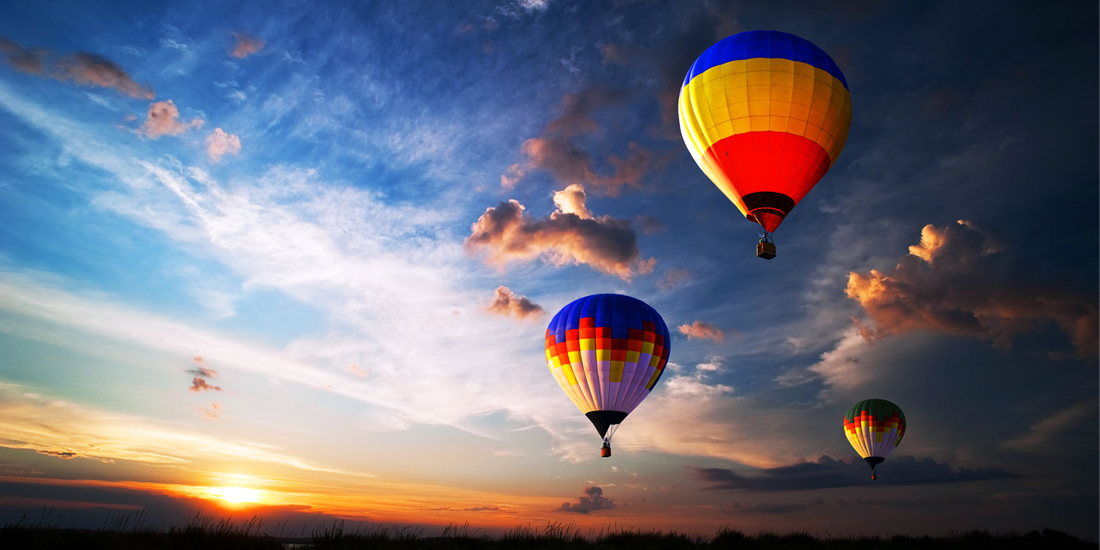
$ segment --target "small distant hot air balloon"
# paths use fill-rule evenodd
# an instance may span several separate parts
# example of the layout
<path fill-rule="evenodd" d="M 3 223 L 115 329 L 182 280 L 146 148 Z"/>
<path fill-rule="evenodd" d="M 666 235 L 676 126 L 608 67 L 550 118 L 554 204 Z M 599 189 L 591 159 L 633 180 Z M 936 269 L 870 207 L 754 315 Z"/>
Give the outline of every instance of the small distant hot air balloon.
<path fill-rule="evenodd" d="M 844 431 L 850 443 L 871 468 L 872 472 L 871 480 L 876 480 L 877 476 L 874 472 L 876 466 L 884 461 L 901 441 L 907 427 L 905 417 L 900 407 L 889 401 L 881 399 L 867 399 L 857 403 L 849 409 L 844 418 Z"/>
<path fill-rule="evenodd" d="M 851 120 L 851 101 L 846 79 L 831 57 L 812 43 L 794 35 L 777 31 L 749 31 L 730 36 L 707 49 L 690 67 L 679 96 L 679 122 L 685 144 L 700 168 L 749 220 L 765 228 L 757 248 L 760 258 L 775 258 L 775 248 L 770 235 L 837 160 L 845 144 Z"/>
<path fill-rule="evenodd" d="M 601 455 L 608 458 L 611 454 L 610 441 L 618 426 L 652 390 L 664 371 L 669 355 L 670 336 L 667 326 L 656 310 L 637 298 L 616 294 L 599 294 L 578 299 L 567 305 L 554 316 L 546 331 L 545 348 L 547 362 L 552 374 L 565 393 L 593 424 L 603 440 Z"/>

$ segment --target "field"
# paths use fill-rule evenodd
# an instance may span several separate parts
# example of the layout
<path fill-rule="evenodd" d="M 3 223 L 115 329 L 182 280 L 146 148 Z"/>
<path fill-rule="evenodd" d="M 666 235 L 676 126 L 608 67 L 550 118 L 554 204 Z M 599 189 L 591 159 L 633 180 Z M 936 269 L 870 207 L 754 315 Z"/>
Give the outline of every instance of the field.
<path fill-rule="evenodd" d="M 518 527 L 498 536 L 480 536 L 467 525 L 447 527 L 439 536 L 425 536 L 421 530 L 407 527 L 378 527 L 346 531 L 342 523 L 319 526 L 307 535 L 283 536 L 276 527 L 272 534 L 258 518 L 243 523 L 195 517 L 184 525 L 158 529 L 140 525 L 130 526 L 122 522 L 94 530 L 64 529 L 51 525 L 10 524 L 0 528 L 0 547 L 8 549 L 169 550 L 199 549 L 282 550 L 374 549 L 385 550 L 424 549 L 502 550 L 515 548 L 555 550 L 615 550 L 724 549 L 763 550 L 782 549 L 989 549 L 1098 549 L 1100 545 L 1049 529 L 1024 533 L 995 534 L 979 531 L 936 537 L 817 537 L 802 533 L 777 534 L 763 533 L 752 535 L 729 529 L 721 530 L 711 537 L 680 533 L 611 528 L 585 535 L 571 525 L 551 524 L 541 529 Z"/>

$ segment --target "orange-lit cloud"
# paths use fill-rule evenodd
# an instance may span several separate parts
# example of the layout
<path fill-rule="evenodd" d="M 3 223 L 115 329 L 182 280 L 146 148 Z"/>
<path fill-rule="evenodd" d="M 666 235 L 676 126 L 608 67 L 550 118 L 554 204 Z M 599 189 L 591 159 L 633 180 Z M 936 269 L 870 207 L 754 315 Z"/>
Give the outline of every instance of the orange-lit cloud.
<path fill-rule="evenodd" d="M 241 150 L 241 143 L 237 135 L 227 133 L 219 127 L 214 130 L 206 139 L 208 156 L 212 162 L 219 162 L 223 156 L 227 154 L 238 155 Z"/>
<path fill-rule="evenodd" d="M 521 150 L 527 158 L 527 170 L 539 169 L 547 170 L 562 184 L 581 184 L 595 189 L 606 195 L 614 196 L 619 194 L 624 186 L 639 187 L 641 178 L 648 172 L 652 159 L 652 154 L 634 142 L 629 143 L 629 156 L 624 159 L 612 154 L 607 160 L 613 166 L 613 173 L 609 175 L 601 175 L 595 171 L 592 157 L 566 138 L 553 136 L 546 136 L 528 139 L 521 145 Z"/>
<path fill-rule="evenodd" d="M 488 311 L 500 315 L 511 316 L 521 319 L 531 317 L 536 319 L 545 313 L 543 308 L 526 297 L 517 295 L 507 287 L 502 285 L 495 290 L 493 301 L 488 307 Z"/>
<path fill-rule="evenodd" d="M 54 77 L 61 81 L 70 80 L 80 85 L 112 88 L 119 92 L 135 98 L 151 99 L 155 97 L 153 90 L 148 86 L 139 85 L 119 66 L 107 59 L 95 54 L 82 52 L 67 56 L 58 61 Z"/>
<path fill-rule="evenodd" d="M 691 325 L 685 324 L 678 327 L 679 332 L 685 335 L 690 339 L 710 339 L 717 343 L 724 343 L 725 333 L 721 329 L 714 325 L 702 321 L 696 320 Z"/>
<path fill-rule="evenodd" d="M 558 118 L 550 122 L 546 128 L 546 132 L 561 136 L 570 136 L 587 133 L 593 133 L 599 131 L 596 123 L 590 116 L 592 110 L 599 106 L 622 101 L 626 96 L 624 92 L 598 87 L 590 87 L 576 94 L 567 94 L 563 99 L 562 104 L 563 114 Z"/>
<path fill-rule="evenodd" d="M 636 273 L 647 273 L 652 270 L 655 259 L 640 261 L 636 235 L 629 221 L 604 216 L 596 217 L 586 207 L 583 186 L 575 185 L 555 194 L 554 200 L 558 207 L 547 219 L 533 219 L 524 215 L 525 207 L 514 199 L 489 208 L 472 226 L 466 245 L 469 250 L 488 250 L 488 262 L 500 265 L 512 261 L 528 261 L 541 257 L 556 265 L 572 264 L 586 264 L 602 272 L 615 275 L 627 281 Z"/>
<path fill-rule="evenodd" d="M 920 244 L 910 247 L 910 254 L 902 258 L 892 272 L 873 270 L 866 274 L 850 273 L 846 294 L 861 304 L 874 326 L 859 325 L 863 337 L 873 339 L 914 330 L 929 330 L 972 336 L 991 341 L 1001 349 L 1011 349 L 1013 336 L 1032 330 L 1046 322 L 1052 322 L 1070 337 L 1080 358 L 1095 360 L 1098 354 L 1098 315 L 1095 297 L 1060 287 L 1054 283 L 1038 284 L 1024 279 L 1029 271 L 1025 268 L 1009 269 L 1008 247 L 991 230 L 975 223 L 961 221 L 941 228 L 929 224 L 923 228 Z"/>
<path fill-rule="evenodd" d="M 69 460 L 79 457 L 80 454 L 69 449 L 38 449 L 36 452 L 43 455 Z"/>
<path fill-rule="evenodd" d="M 662 279 L 658 284 L 658 288 L 665 290 L 669 290 L 682 285 L 682 284 L 690 279 L 690 274 L 686 269 L 674 268 L 667 271 Z"/>
<path fill-rule="evenodd" d="M 231 54 L 234 58 L 243 58 L 260 51 L 265 45 L 264 41 L 252 36 L 234 32 L 233 34 L 235 41 Z"/>
<path fill-rule="evenodd" d="M 63 82 L 71 81 L 79 85 L 110 88 L 134 98 L 152 99 L 156 96 L 150 86 L 137 84 L 122 68 L 113 62 L 97 54 L 81 52 L 65 56 L 50 62 L 50 51 L 39 48 L 26 48 L 6 38 L 0 38 L 0 50 L 5 56 L 6 63 L 17 70 L 30 74 L 52 77 Z"/>
<path fill-rule="evenodd" d="M 44 49 L 38 48 L 26 48 L 6 38 L 0 38 L 0 50 L 5 56 L 6 63 L 17 70 L 28 74 L 41 75 L 45 72 L 45 58 L 48 52 Z"/>
<path fill-rule="evenodd" d="M 187 124 L 179 122 L 179 112 L 171 99 L 154 103 L 149 106 L 147 117 L 141 128 L 142 133 L 152 139 L 156 139 L 165 135 L 177 135 L 193 128 L 198 128 L 203 125 L 203 121 L 197 117 Z"/>
<path fill-rule="evenodd" d="M 203 377 L 208 378 L 218 377 L 218 372 L 212 369 L 201 367 L 192 369 L 188 369 L 186 372 L 195 376 Z"/>
<path fill-rule="evenodd" d="M 198 377 L 194 377 L 192 381 L 192 385 L 190 386 L 189 391 L 196 392 L 206 391 L 210 390 L 219 391 L 219 392 L 223 391 L 221 387 L 208 384 L 205 379 Z"/>

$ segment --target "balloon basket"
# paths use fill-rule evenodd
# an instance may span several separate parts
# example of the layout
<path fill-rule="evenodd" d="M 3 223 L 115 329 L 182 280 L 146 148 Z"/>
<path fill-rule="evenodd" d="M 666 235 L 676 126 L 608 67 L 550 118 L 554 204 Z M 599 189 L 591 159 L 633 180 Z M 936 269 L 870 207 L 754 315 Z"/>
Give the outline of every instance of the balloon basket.
<path fill-rule="evenodd" d="M 776 257 L 776 251 L 774 243 L 761 240 L 757 245 L 757 256 L 764 259 L 769 260 Z"/>
<path fill-rule="evenodd" d="M 601 448 L 601 457 L 606 458 L 611 456 L 611 449 L 609 445 L 606 445 Z"/>

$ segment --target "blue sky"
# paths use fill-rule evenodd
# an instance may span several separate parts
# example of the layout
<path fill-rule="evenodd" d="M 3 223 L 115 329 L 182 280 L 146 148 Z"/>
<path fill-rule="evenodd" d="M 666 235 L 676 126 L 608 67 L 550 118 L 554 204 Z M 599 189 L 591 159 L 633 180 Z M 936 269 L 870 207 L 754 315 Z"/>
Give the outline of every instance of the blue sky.
<path fill-rule="evenodd" d="M 173 3 L 61 3 L 4 7 L 0 25 L 0 339 L 0 515 L 13 516 L 45 503 L 106 503 L 102 482 L 132 493 L 113 505 L 180 511 L 225 505 L 209 488 L 247 485 L 266 514 L 444 525 L 453 520 L 498 527 L 543 520 L 672 527 L 941 533 L 951 529 L 1052 527 L 1095 538 L 1097 510 L 1097 111 L 1096 6 L 1049 10 L 1018 2 L 992 9 L 953 3 L 597 3 L 528 0 L 453 4 Z M 850 84 L 854 118 L 843 156 L 775 234 L 779 256 L 768 263 L 752 255 L 758 233 L 692 163 L 669 111 L 689 65 L 707 46 L 737 31 L 775 28 L 809 39 L 834 57 Z M 578 296 L 623 291 L 656 307 L 674 333 L 671 371 L 617 433 L 614 460 L 597 458 L 598 438 L 546 372 L 541 337 L 552 314 Z M 912 427 L 873 487 L 840 430 L 840 417 L 850 404 L 867 397 L 889 398 L 903 407 Z M 499 232 L 474 240 L 482 216 L 512 199 L 534 231 L 520 241 Z M 583 217 L 587 233 L 560 228 L 553 212 Z M 592 503 L 590 486 L 612 504 L 563 511 L 561 502 Z M 532 314 L 493 300 L 499 296 L 527 297 Z"/>

